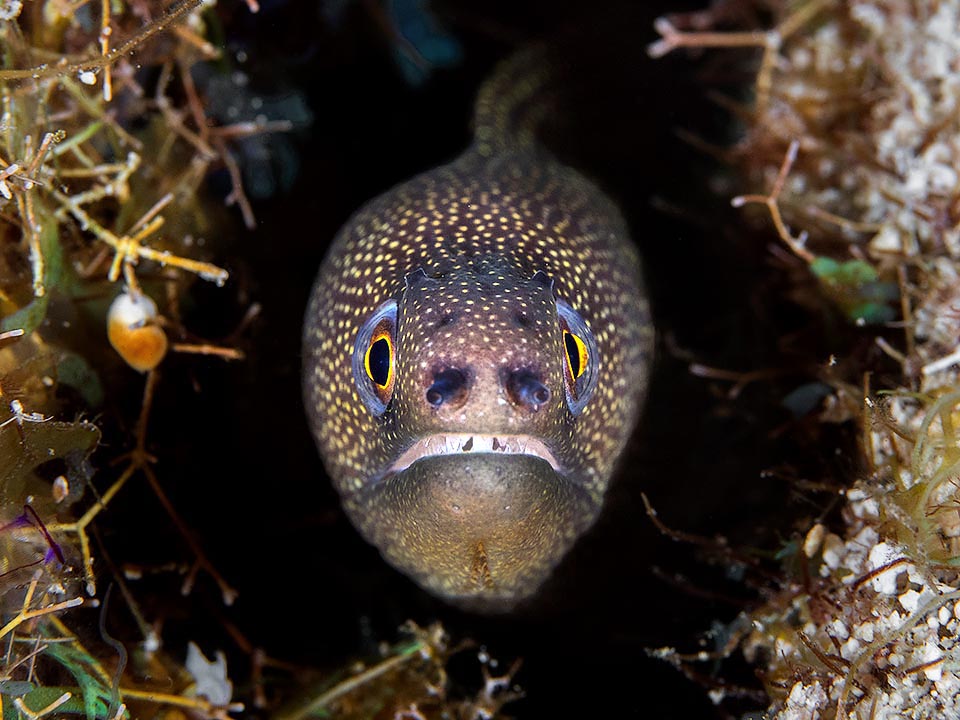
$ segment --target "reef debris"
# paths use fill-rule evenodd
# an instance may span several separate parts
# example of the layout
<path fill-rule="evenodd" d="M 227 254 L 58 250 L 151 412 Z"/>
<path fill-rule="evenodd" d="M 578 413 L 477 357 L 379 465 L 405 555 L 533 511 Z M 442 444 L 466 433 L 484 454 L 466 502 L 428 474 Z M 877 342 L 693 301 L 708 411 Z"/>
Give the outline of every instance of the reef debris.
<path fill-rule="evenodd" d="M 822 422 L 849 422 L 857 426 L 857 457 L 848 459 L 854 475 L 836 478 L 832 496 L 843 503 L 838 522 L 816 520 L 792 550 L 784 574 L 764 602 L 732 624 L 729 652 L 738 645 L 760 674 L 770 699 L 769 717 L 790 720 L 813 718 L 955 717 L 960 714 L 960 646 L 956 645 L 960 594 L 960 514 L 960 209 L 956 168 L 960 165 L 960 42 L 954 29 L 960 24 L 960 6 L 943 0 L 773 2 L 771 29 L 729 29 L 730 7 L 752 7 L 751 3 L 723 2 L 704 12 L 659 19 L 655 26 L 662 38 L 650 47 L 650 55 L 661 56 L 679 48 L 758 48 L 759 66 L 748 102 L 730 102 L 742 124 L 742 138 L 725 154 L 750 192 L 731 199 L 735 206 L 762 206 L 783 245 L 805 266 L 819 292 L 850 324 L 848 333 L 872 333 L 867 350 L 825 360 L 817 380 L 830 388 L 814 411 Z"/>

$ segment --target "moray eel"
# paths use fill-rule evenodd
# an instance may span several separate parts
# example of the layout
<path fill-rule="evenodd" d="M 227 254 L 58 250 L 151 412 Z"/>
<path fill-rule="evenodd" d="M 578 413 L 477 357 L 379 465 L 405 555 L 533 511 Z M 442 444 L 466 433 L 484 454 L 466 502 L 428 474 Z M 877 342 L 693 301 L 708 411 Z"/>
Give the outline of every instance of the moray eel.
<path fill-rule="evenodd" d="M 322 458 L 352 522 L 385 559 L 433 594 L 470 609 L 507 609 L 535 592 L 575 541 L 597 519 L 611 475 L 636 422 L 649 375 L 654 337 L 637 254 L 618 209 L 594 184 L 544 151 L 500 109 L 536 92 L 529 87 L 504 91 L 510 75 L 488 84 L 478 97 L 474 143 L 452 162 L 411 179 L 369 202 L 339 231 L 319 271 L 306 314 L 304 332 L 304 388 L 306 409 Z"/>

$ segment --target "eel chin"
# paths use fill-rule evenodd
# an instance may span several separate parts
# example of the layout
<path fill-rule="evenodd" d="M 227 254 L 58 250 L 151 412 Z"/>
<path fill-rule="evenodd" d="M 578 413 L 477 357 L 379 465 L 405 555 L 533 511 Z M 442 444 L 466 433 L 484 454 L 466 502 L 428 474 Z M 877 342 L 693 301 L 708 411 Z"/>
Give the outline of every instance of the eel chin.
<path fill-rule="evenodd" d="M 521 436 L 439 435 L 424 439 L 401 456 L 384 478 L 368 487 L 357 501 L 362 511 L 361 529 L 391 564 L 414 579 L 424 588 L 462 607 L 484 611 L 506 610 L 535 592 L 582 532 L 591 525 L 599 509 L 580 486 L 566 477 L 542 442 Z"/>

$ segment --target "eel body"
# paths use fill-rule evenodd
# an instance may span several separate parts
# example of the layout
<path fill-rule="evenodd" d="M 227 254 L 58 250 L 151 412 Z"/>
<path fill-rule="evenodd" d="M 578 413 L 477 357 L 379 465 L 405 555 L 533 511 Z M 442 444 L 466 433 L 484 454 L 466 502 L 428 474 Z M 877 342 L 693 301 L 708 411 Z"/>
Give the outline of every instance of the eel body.
<path fill-rule="evenodd" d="M 325 464 L 352 522 L 389 562 L 437 596 L 468 607 L 503 609 L 533 594 L 576 540 L 597 519 L 614 467 L 634 427 L 645 392 L 652 354 L 653 332 L 636 252 L 617 207 L 592 183 L 531 143 L 489 141 L 489 125 L 480 111 L 475 142 L 454 161 L 409 180 L 368 203 L 342 227 L 320 269 L 307 310 L 304 331 L 304 389 L 307 414 Z"/>

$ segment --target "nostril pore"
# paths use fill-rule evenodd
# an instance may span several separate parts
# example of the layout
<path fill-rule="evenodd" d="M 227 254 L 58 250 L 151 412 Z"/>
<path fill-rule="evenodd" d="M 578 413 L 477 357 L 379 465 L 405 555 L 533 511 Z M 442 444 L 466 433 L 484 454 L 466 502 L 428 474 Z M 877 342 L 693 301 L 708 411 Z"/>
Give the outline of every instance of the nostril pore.
<path fill-rule="evenodd" d="M 430 405 L 436 408 L 457 398 L 465 390 L 466 382 L 466 377 L 462 371 L 453 368 L 449 368 L 434 374 L 434 383 L 426 390 L 425 399 Z"/>
<path fill-rule="evenodd" d="M 551 395 L 550 391 L 534 373 L 526 370 L 510 372 L 507 382 L 507 390 L 514 402 L 535 411 L 548 402 Z"/>

